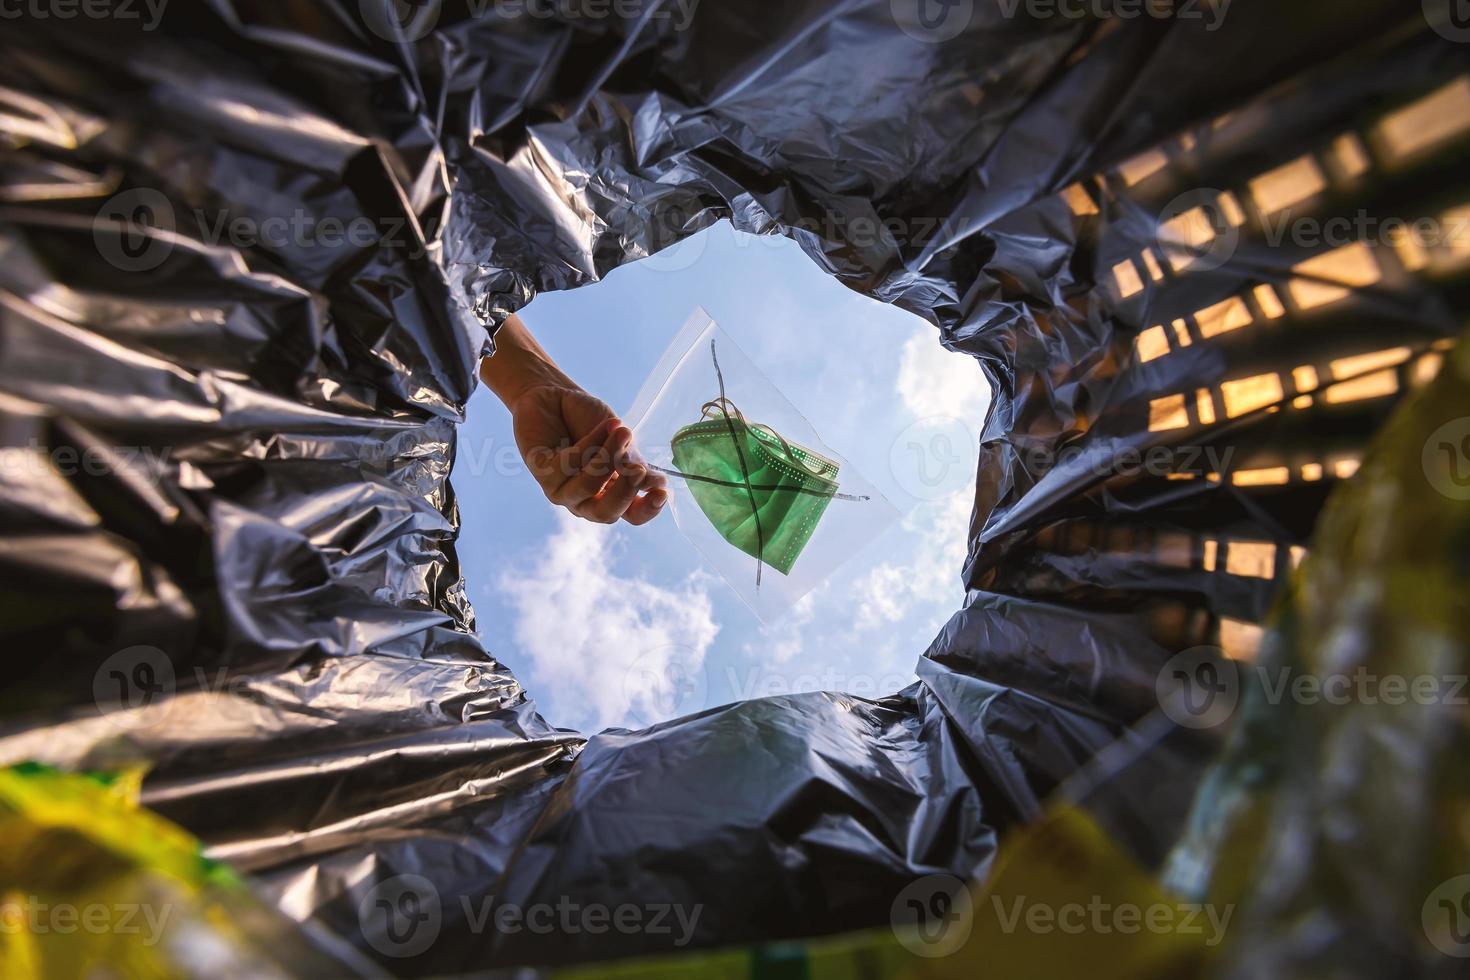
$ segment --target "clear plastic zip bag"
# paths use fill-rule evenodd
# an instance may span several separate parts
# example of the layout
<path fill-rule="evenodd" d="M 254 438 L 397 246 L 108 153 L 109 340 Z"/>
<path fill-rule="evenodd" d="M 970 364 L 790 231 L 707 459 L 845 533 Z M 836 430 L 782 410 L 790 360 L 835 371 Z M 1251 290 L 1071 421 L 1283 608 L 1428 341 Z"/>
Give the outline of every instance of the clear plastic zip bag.
<path fill-rule="evenodd" d="M 667 477 L 674 520 L 685 536 L 763 621 L 771 622 L 900 517 L 899 512 L 861 474 L 824 443 L 806 419 L 703 309 L 695 310 L 643 385 L 628 416 L 642 462 Z"/>

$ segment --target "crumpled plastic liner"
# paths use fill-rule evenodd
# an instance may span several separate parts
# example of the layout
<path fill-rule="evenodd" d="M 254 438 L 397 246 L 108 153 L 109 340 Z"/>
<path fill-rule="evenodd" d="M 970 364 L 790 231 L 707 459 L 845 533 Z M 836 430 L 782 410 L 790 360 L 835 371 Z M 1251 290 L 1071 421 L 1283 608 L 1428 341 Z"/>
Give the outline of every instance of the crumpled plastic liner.
<path fill-rule="evenodd" d="M 1204 187 L 1244 198 L 1258 175 L 1313 154 L 1328 186 L 1314 206 L 1412 216 L 1455 203 L 1464 163 L 1439 157 L 1389 167 L 1379 117 L 1456 83 L 1470 53 L 1429 28 L 1418 5 L 1375 0 L 1235 0 L 1215 31 L 1209 19 L 1014 17 L 978 1 L 964 30 L 942 38 L 897 2 L 701 3 L 687 31 L 652 2 L 633 20 L 447 3 L 416 11 L 408 39 L 389 40 L 380 3 L 215 0 L 169 6 L 160 22 L 24 17 L 0 32 L 0 536 L 6 664 L 0 758 L 92 767 L 149 761 L 143 800 L 248 873 L 288 915 L 332 928 L 399 974 L 668 952 L 669 933 L 502 931 L 470 921 L 481 902 L 699 905 L 689 949 L 880 925 L 902 886 L 929 872 L 983 875 L 1004 829 L 1036 815 L 1053 788 L 1155 708 L 1155 675 L 1175 651 L 1201 644 L 1248 645 L 1331 489 L 1458 322 L 1454 271 L 1409 268 L 1384 244 L 1363 261 L 1300 266 L 1317 251 L 1248 235 L 1217 269 L 1176 269 L 1155 234 L 1173 199 Z M 983 434 L 963 607 L 923 653 L 915 686 L 875 702 L 831 692 L 757 700 L 590 741 L 544 721 L 509 670 L 517 652 L 482 649 L 455 555 L 454 433 L 495 325 L 538 293 L 584 285 L 723 218 L 745 232 L 789 235 L 844 284 L 928 318 L 947 348 L 978 358 L 997 391 Z M 1409 349 L 1387 393 L 1301 405 L 1293 368 L 1330 365 L 1391 346 Z M 395 944 L 372 910 L 403 875 L 434 889 L 437 934 L 423 950 Z M 1134 814 L 1140 840 L 1175 823 L 1201 766 L 1174 766 L 1165 799 Z M 1126 470 L 1130 452 L 1176 447 L 1178 479 Z M 1316 481 L 1235 481 L 1230 472 L 1299 468 L 1324 461 Z M 1252 323 L 1216 335 L 1202 312 L 1235 298 Z M 1182 461 L 1201 445 L 1233 450 L 1224 476 Z M 1267 396 L 1235 412 L 1233 382 L 1268 375 Z"/>

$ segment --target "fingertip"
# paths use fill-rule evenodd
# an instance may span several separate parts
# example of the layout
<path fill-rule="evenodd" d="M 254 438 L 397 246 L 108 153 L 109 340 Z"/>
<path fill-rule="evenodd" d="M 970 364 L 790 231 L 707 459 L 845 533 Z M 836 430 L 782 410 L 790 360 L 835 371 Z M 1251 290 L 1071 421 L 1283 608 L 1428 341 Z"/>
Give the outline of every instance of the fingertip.
<path fill-rule="evenodd" d="M 654 520 L 661 512 L 668 499 L 667 492 L 660 490 L 652 490 L 644 494 L 631 504 L 624 516 L 624 520 L 635 526 L 642 526 Z"/>

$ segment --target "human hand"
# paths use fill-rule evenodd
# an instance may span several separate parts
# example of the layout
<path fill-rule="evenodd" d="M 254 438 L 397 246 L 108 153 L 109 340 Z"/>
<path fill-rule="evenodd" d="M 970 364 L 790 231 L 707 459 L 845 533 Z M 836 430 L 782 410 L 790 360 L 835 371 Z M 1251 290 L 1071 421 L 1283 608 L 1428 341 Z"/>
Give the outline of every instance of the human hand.
<path fill-rule="evenodd" d="M 589 521 L 611 525 L 621 518 L 634 525 L 644 525 L 656 517 L 668 500 L 665 479 L 639 462 L 632 449 L 632 435 L 607 404 L 575 386 L 542 383 L 523 390 L 509 406 L 513 418 L 515 439 L 524 461 L 550 501 Z"/>

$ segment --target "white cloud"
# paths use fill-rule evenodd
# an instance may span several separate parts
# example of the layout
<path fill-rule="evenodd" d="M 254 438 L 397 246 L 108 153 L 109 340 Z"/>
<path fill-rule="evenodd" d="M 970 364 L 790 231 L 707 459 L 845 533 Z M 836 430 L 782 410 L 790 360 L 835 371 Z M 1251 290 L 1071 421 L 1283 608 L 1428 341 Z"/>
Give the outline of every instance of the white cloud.
<path fill-rule="evenodd" d="M 857 608 L 854 625 L 860 632 L 898 622 L 922 607 L 934 607 L 936 612 L 950 613 L 963 596 L 960 575 L 966 556 L 972 501 L 967 493 L 955 493 L 939 501 L 921 504 L 906 516 L 902 525 L 912 543 L 907 561 L 887 561 L 875 567 L 857 582 L 854 592 Z"/>
<path fill-rule="evenodd" d="M 857 607 L 852 626 L 860 632 L 893 625 L 920 611 L 947 616 L 964 596 L 959 578 L 966 555 L 973 501 L 968 480 L 961 489 L 938 500 L 920 503 L 906 516 L 902 526 L 910 543 L 907 556 L 884 561 L 858 580 L 853 590 Z M 990 402 L 990 386 L 972 357 L 944 350 L 932 329 L 915 332 L 902 347 L 894 387 L 904 407 L 919 419 L 946 418 L 959 419 L 966 429 L 977 432 Z"/>
<path fill-rule="evenodd" d="M 770 665 L 785 664 L 804 652 L 809 652 L 801 631 L 813 621 L 816 615 L 816 602 L 818 593 L 824 590 L 820 587 L 800 598 L 785 615 L 773 625 L 760 627 L 756 637 L 744 645 L 744 653 L 757 664 Z"/>
<path fill-rule="evenodd" d="M 899 362 L 896 389 L 907 408 L 919 419 L 939 416 L 956 418 L 976 428 L 983 419 L 990 400 L 990 390 L 986 378 L 973 358 L 965 354 L 954 353 L 942 347 L 934 330 L 926 329 L 914 333 L 904 345 Z"/>
<path fill-rule="evenodd" d="M 530 657 L 537 682 L 549 686 L 540 699 L 568 709 L 569 718 L 558 718 L 555 710 L 546 712 L 553 724 L 645 725 L 702 707 L 702 680 L 705 657 L 719 630 L 713 616 L 708 576 L 696 575 L 677 588 L 665 588 L 641 578 L 620 576 L 615 571 L 617 530 L 585 522 L 558 511 L 558 527 L 532 562 L 498 577 L 503 600 L 515 612 L 514 637 L 518 649 Z"/>

